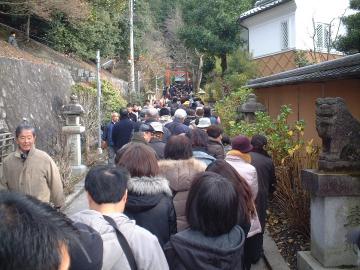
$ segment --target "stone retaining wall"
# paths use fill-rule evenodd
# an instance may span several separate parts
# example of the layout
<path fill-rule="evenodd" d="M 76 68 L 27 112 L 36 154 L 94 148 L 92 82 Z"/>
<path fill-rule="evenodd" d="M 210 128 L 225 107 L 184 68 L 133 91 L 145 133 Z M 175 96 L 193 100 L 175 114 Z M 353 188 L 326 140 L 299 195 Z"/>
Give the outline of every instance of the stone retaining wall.
<path fill-rule="evenodd" d="M 18 59 L 0 58 L 0 122 L 5 130 L 6 128 L 13 133 L 17 125 L 21 122 L 23 118 L 27 118 L 38 130 L 37 147 L 51 153 L 53 149 L 52 146 L 57 140 L 62 123 L 60 115 L 60 108 L 66 101 L 70 95 L 71 87 L 74 83 L 72 76 L 68 70 L 52 65 L 34 63 Z"/>

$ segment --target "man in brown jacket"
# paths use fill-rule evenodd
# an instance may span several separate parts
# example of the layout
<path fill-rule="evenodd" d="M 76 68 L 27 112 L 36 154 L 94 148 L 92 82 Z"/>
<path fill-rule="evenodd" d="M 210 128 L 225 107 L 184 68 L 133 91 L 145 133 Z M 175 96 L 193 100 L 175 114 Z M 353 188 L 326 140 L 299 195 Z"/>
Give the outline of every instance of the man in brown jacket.
<path fill-rule="evenodd" d="M 36 149 L 34 144 L 36 139 L 35 130 L 33 127 L 26 123 L 22 123 L 17 127 L 15 132 L 18 149 L 4 159 L 2 171 L 3 171 L 0 183 L 0 189 L 5 189 L 31 195 L 44 202 L 52 202 L 57 209 L 63 206 L 64 201 L 63 186 L 58 167 L 50 156 L 43 151 Z"/>

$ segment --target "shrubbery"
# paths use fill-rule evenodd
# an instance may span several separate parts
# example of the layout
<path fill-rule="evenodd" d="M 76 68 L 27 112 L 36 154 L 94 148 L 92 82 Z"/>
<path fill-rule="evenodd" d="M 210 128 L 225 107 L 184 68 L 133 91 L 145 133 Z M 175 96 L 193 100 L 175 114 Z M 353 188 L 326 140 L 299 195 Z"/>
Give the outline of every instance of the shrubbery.
<path fill-rule="evenodd" d="M 236 92 L 232 93 L 222 101 L 216 104 L 216 111 L 220 116 L 227 132 L 231 136 L 235 136 L 241 134 L 250 137 L 256 134 L 261 134 L 267 137 L 268 141 L 267 149 L 272 157 L 276 168 L 277 182 L 277 190 L 275 194 L 275 202 L 282 212 L 286 214 L 289 223 L 293 229 L 309 237 L 310 203 L 310 198 L 309 194 L 302 186 L 300 176 L 301 170 L 307 168 L 315 168 L 317 164 L 319 148 L 313 144 L 313 140 L 305 142 L 303 138 L 305 125 L 304 121 L 301 120 L 294 123 L 289 123 L 288 118 L 292 111 L 289 106 L 282 106 L 279 115 L 274 118 L 270 117 L 267 113 L 263 112 L 256 113 L 256 121 L 253 123 L 248 123 L 244 121 L 235 121 L 236 117 L 236 107 L 245 101 L 251 90 L 244 88 Z"/>
<path fill-rule="evenodd" d="M 73 86 L 73 92 L 78 96 L 79 102 L 84 108 L 85 112 L 82 118 L 82 123 L 85 127 L 85 131 L 84 135 L 85 139 L 85 158 L 87 159 L 89 155 L 91 146 L 97 143 L 96 142 L 98 129 L 99 122 L 98 124 L 97 99 L 97 91 L 95 83 L 87 84 L 89 83 L 80 83 Z M 102 115 L 101 124 L 108 122 L 111 118 L 111 112 L 115 111 L 118 112 L 120 108 L 126 106 L 126 101 L 121 95 L 118 89 L 114 88 L 108 81 L 102 81 L 101 117 Z"/>
<path fill-rule="evenodd" d="M 229 136 L 233 136 L 237 135 L 235 126 L 237 115 L 237 107 L 241 104 L 245 102 L 249 94 L 252 93 L 252 90 L 247 88 L 240 88 L 239 90 L 231 92 L 230 94 L 223 99 L 216 102 L 215 107 L 215 112 L 219 115 L 221 119 L 222 125 L 225 131 Z"/>

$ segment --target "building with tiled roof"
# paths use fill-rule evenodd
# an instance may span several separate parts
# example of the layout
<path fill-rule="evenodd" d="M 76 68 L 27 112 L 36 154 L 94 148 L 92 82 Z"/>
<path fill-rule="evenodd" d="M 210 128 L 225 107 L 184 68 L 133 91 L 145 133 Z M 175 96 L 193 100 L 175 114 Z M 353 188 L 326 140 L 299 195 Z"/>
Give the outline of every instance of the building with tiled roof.
<path fill-rule="evenodd" d="M 258 63 L 260 76 L 265 76 L 292 69 L 300 66 L 307 62 L 319 62 L 339 58 L 342 54 L 333 49 L 332 43 L 338 35 L 344 34 L 346 30 L 340 19 L 341 17 L 351 13 L 348 0 L 338 0 L 334 1 L 324 0 L 261 0 L 256 2 L 255 7 L 243 13 L 239 17 L 239 22 L 243 29 L 242 35 L 253 58 Z"/>
<path fill-rule="evenodd" d="M 248 81 L 247 87 L 252 88 L 257 96 L 260 103 L 264 104 L 270 116 L 275 117 L 279 114 L 280 108 L 284 105 L 290 105 L 293 112 L 289 118 L 289 122 L 294 122 L 298 120 L 304 120 L 306 124 L 304 139 L 308 140 L 313 139 L 320 144 L 320 139 L 317 134 L 315 123 L 315 99 L 323 97 L 340 97 L 344 99 L 349 110 L 356 119 L 360 120 L 360 108 L 359 104 L 360 98 L 360 53 L 343 57 L 339 59 L 328 61 L 299 68 Z"/>

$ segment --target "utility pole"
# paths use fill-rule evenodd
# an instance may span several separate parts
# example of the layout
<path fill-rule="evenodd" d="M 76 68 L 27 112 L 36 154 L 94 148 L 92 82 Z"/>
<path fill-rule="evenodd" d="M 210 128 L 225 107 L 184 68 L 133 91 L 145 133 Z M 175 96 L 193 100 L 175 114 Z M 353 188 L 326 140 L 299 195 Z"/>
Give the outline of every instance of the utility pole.
<path fill-rule="evenodd" d="M 100 105 L 101 97 L 101 89 L 100 70 L 100 50 L 97 50 L 96 58 L 97 68 L 97 91 L 97 102 L 98 120 L 98 153 L 100 154 L 102 153 L 101 142 L 101 103 Z"/>
<path fill-rule="evenodd" d="M 158 81 L 157 83 L 158 78 L 156 74 L 155 83 L 155 89 L 156 95 L 158 98 Z"/>
<path fill-rule="evenodd" d="M 140 91 L 140 85 L 141 87 L 140 83 L 141 79 L 140 78 L 140 72 L 138 69 L 137 74 L 137 90 L 139 95 Z"/>
<path fill-rule="evenodd" d="M 134 38 L 133 19 L 133 0 L 129 0 L 129 9 L 130 33 L 130 80 L 129 95 L 130 99 L 131 97 L 135 92 L 135 75 L 134 56 Z"/>

